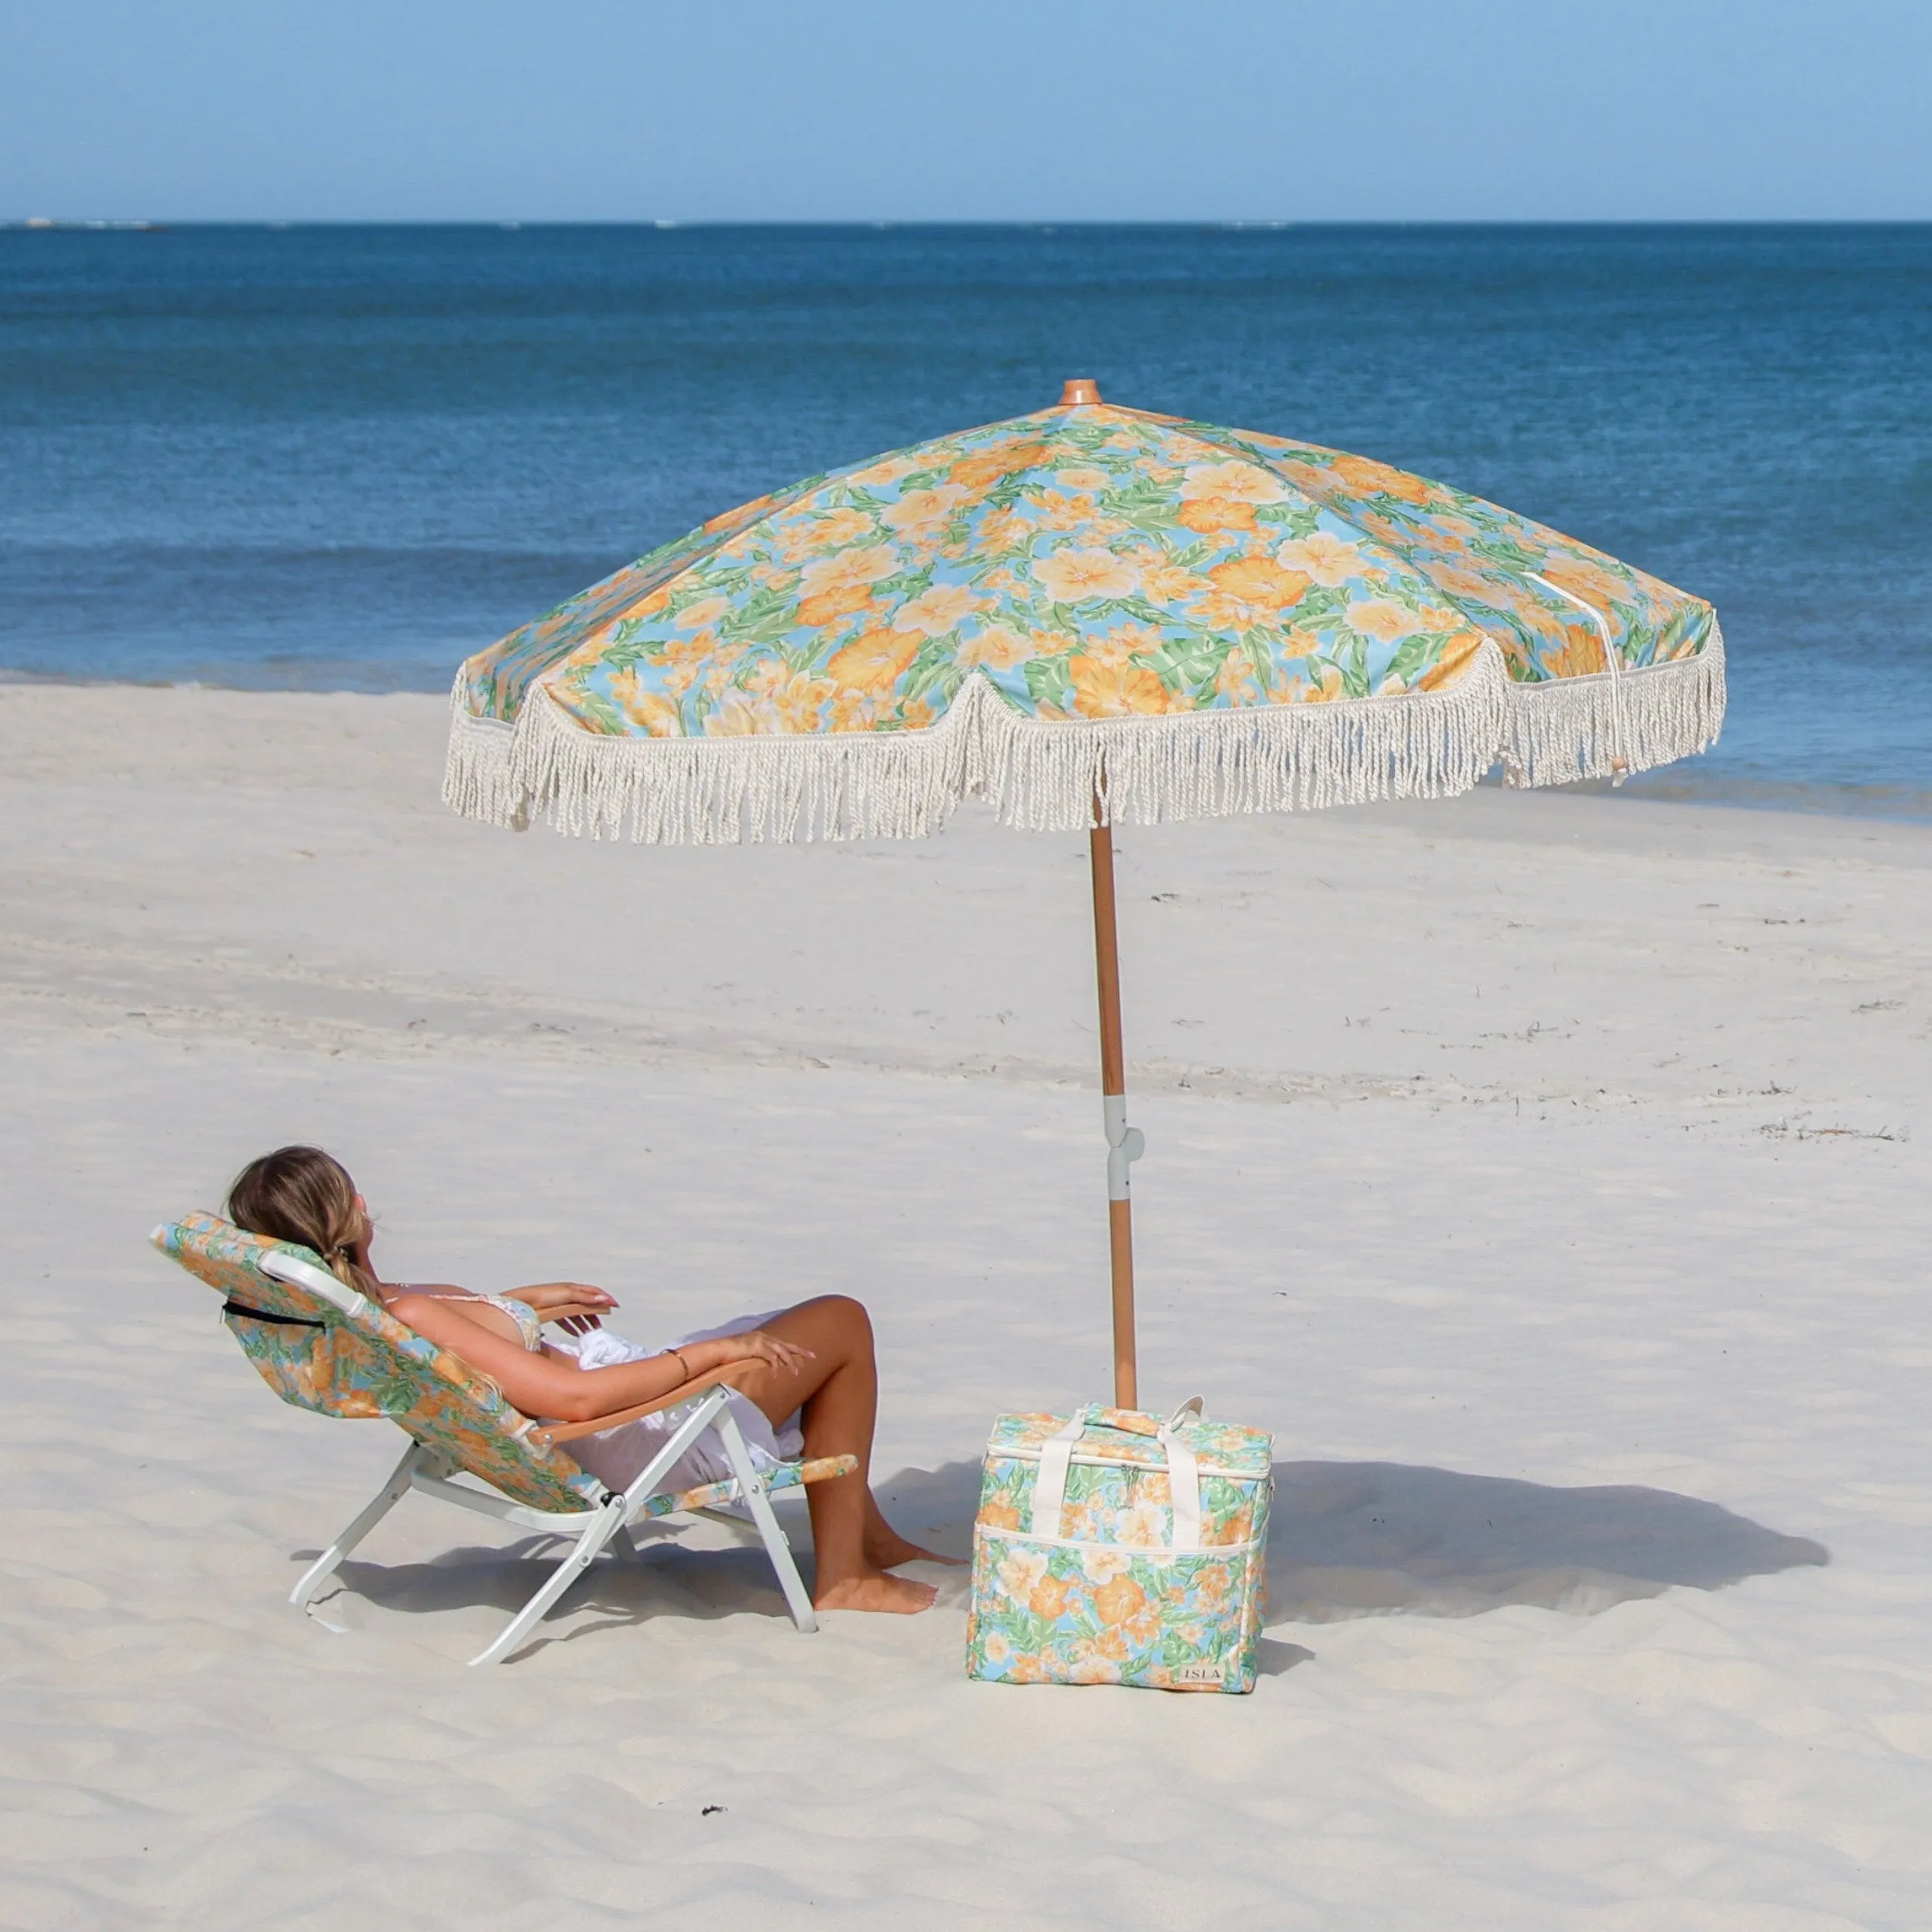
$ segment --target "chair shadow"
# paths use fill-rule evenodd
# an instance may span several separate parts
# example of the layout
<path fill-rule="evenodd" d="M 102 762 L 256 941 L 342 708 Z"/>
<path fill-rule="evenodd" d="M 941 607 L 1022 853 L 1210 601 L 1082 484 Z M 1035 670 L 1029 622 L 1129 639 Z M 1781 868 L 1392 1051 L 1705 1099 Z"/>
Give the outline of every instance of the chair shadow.
<path fill-rule="evenodd" d="M 789 1622 L 789 1613 L 770 1562 L 761 1545 L 716 1542 L 696 1547 L 679 1547 L 671 1536 L 640 1537 L 639 1557 L 609 1553 L 596 1561 L 512 1655 L 520 1657 L 554 1643 L 570 1643 L 608 1626 L 635 1626 L 661 1616 L 709 1622 L 741 1613 L 762 1614 Z M 325 1607 L 340 1590 L 383 1611 L 429 1616 L 461 1610 L 492 1610 L 507 1619 L 523 1607 L 551 1574 L 563 1546 L 556 1539 L 535 1535 L 508 1545 L 457 1546 L 429 1561 L 385 1564 L 351 1560 L 344 1562 L 317 1603 Z M 801 1522 L 791 1536 L 808 1589 L 813 1576 L 809 1537 Z"/>
<path fill-rule="evenodd" d="M 1458 1618 L 1518 1604 L 1589 1615 L 1676 1586 L 1713 1591 L 1756 1576 L 1830 1562 L 1829 1551 L 1813 1540 L 1779 1533 L 1706 1500 L 1637 1485 L 1570 1488 L 1397 1463 L 1277 1463 L 1269 1543 L 1269 1622 L 1318 1623 L 1396 1613 Z M 724 1542 L 724 1533 L 706 1525 L 693 1545 L 661 1534 L 642 1539 L 641 1560 L 606 1557 L 595 1563 L 517 1653 L 666 1615 L 707 1622 L 744 1613 L 786 1618 L 784 1601 L 762 1548 Z M 554 1540 L 536 1536 L 505 1546 L 462 1546 L 429 1561 L 385 1565 L 350 1560 L 339 1571 L 340 1589 L 383 1610 L 417 1615 L 478 1608 L 513 1615 L 549 1574 Z M 900 1471 L 875 1483 L 883 1510 L 901 1532 L 946 1555 L 969 1555 L 981 1473 L 977 1460 Z M 1280 1675 L 1313 1655 L 1299 1644 L 1266 1639 L 1260 1668 Z M 802 1506 L 780 1507 L 808 1588 L 813 1566 Z M 966 1573 L 917 1571 L 939 1586 L 942 1606 L 964 1606 Z"/>

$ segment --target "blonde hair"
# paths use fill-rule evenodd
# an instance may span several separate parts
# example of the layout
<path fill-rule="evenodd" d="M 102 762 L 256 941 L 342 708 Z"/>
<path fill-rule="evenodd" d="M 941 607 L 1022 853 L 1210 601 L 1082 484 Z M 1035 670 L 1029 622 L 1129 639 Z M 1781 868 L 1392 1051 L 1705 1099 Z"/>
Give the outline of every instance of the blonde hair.
<path fill-rule="evenodd" d="M 318 1255 L 339 1280 L 365 1295 L 377 1295 L 375 1279 L 355 1258 L 373 1231 L 358 1201 L 355 1183 L 341 1164 L 319 1148 L 292 1144 L 252 1161 L 237 1177 L 228 1193 L 227 1216 L 237 1226 L 258 1235 L 307 1247 Z"/>

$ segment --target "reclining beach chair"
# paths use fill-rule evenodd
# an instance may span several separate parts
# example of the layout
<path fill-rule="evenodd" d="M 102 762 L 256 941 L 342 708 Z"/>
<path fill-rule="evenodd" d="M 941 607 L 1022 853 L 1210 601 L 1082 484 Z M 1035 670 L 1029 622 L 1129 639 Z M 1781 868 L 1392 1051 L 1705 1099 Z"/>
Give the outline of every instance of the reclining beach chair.
<path fill-rule="evenodd" d="M 486 1378 L 343 1283 L 306 1248 L 260 1238 L 212 1215 L 194 1213 L 154 1230 L 153 1244 L 224 1296 L 223 1321 L 269 1385 L 288 1403 L 337 1418 L 389 1418 L 410 1436 L 410 1445 L 374 1497 L 298 1580 L 290 1601 L 305 1610 L 318 1589 L 404 1494 L 413 1491 L 516 1526 L 559 1537 L 566 1546 L 556 1570 L 472 1665 L 505 1657 L 603 1550 L 636 1555 L 633 1525 L 675 1515 L 710 1515 L 743 1531 L 743 1518 L 720 1513 L 732 1503 L 748 1509 L 799 1631 L 814 1631 L 816 1622 L 768 1492 L 845 1475 L 857 1467 L 850 1454 L 756 1471 L 716 1376 L 690 1381 L 654 1402 L 578 1424 L 545 1424 L 520 1415 Z M 660 1453 L 621 1494 L 611 1491 L 571 1460 L 563 1444 L 649 1414 L 679 1412 Z M 734 1478 L 679 1494 L 658 1493 L 656 1484 L 706 1429 L 721 1437 Z"/>

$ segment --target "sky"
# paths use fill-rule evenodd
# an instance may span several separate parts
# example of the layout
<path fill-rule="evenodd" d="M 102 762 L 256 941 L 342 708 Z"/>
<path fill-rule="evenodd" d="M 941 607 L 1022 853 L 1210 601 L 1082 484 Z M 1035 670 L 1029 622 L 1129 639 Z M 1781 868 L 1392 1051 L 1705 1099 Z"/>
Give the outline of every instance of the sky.
<path fill-rule="evenodd" d="M 174 221 L 1268 221 L 1932 219 L 1932 0 L 0 0 L 0 219 L 140 218 Z"/>

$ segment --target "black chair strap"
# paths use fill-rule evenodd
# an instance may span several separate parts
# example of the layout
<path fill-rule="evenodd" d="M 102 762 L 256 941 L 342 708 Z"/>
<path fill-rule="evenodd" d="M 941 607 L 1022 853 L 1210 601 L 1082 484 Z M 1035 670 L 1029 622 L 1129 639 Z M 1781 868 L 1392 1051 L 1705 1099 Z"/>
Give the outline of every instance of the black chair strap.
<path fill-rule="evenodd" d="M 321 1320 L 264 1312 L 231 1300 L 224 1301 L 222 1311 L 225 1316 L 237 1316 L 253 1320 L 271 1324 L 324 1329 L 328 1325 Z"/>

